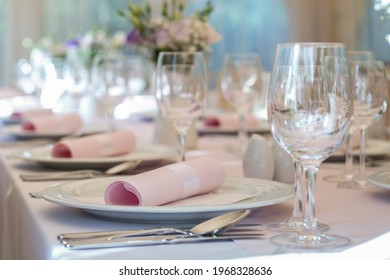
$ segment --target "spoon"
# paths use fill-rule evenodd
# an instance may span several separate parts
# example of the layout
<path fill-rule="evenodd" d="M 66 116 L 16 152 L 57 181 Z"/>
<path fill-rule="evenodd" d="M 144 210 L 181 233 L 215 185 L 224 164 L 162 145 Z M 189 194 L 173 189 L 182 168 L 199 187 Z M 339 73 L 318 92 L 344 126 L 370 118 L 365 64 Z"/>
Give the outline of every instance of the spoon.
<path fill-rule="evenodd" d="M 169 234 L 181 234 L 189 236 L 203 236 L 220 234 L 228 230 L 237 224 L 250 214 L 250 210 L 241 210 L 227 213 L 214 217 L 199 224 L 187 230 L 183 230 L 175 228 L 159 228 L 140 230 L 105 231 L 97 232 L 72 233 L 64 234 L 60 234 L 56 237 L 64 244 L 66 244 L 67 240 L 78 239 L 82 240 L 89 239 L 103 238 L 110 240 L 118 238 L 139 236 Z"/>
<path fill-rule="evenodd" d="M 38 181 L 53 180 L 76 179 L 82 179 L 91 178 L 102 175 L 113 175 L 118 174 L 126 170 L 132 170 L 136 168 L 141 162 L 141 160 L 132 160 L 134 161 L 129 161 L 121 163 L 110 168 L 104 171 L 84 169 L 82 170 L 67 171 L 59 172 L 42 172 L 35 174 L 21 174 L 20 178 L 25 181 Z"/>

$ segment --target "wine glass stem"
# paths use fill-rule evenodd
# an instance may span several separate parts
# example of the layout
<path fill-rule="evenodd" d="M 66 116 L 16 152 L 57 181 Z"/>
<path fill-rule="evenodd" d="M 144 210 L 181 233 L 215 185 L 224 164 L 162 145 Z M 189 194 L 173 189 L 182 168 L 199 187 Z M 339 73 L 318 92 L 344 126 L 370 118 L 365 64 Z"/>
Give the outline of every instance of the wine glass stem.
<path fill-rule="evenodd" d="M 353 176 L 353 131 L 351 128 L 346 136 L 346 149 L 345 168 L 345 176 L 347 179 L 351 179 Z"/>
<path fill-rule="evenodd" d="M 317 230 L 317 225 L 315 207 L 315 191 L 316 179 L 318 168 L 314 166 L 310 166 L 304 168 L 306 176 L 306 201 L 305 222 L 308 230 L 312 231 Z"/>
<path fill-rule="evenodd" d="M 365 165 L 365 148 L 366 144 L 365 133 L 365 129 L 361 129 L 360 132 L 360 145 L 359 164 L 359 172 L 357 177 L 356 180 L 359 184 L 363 185 L 367 182 L 366 178 Z"/>
<path fill-rule="evenodd" d="M 243 148 L 244 149 L 247 142 L 247 129 L 246 125 L 247 121 L 247 117 L 246 113 L 240 113 L 239 116 L 239 128 L 238 137 L 239 141 Z"/>
<path fill-rule="evenodd" d="M 105 115 L 106 120 L 107 124 L 108 130 L 112 132 L 116 130 L 114 119 L 114 114 L 112 110 L 110 110 L 106 112 Z"/>
<path fill-rule="evenodd" d="M 182 133 L 178 133 L 179 147 L 179 151 L 180 159 L 183 163 L 186 159 L 186 133 L 180 132 Z"/>
<path fill-rule="evenodd" d="M 303 216 L 302 199 L 301 179 L 302 167 L 299 161 L 295 160 L 293 162 L 294 167 L 295 181 L 295 189 L 294 204 L 292 218 L 291 216 L 290 221 L 301 220 L 302 220 Z"/>

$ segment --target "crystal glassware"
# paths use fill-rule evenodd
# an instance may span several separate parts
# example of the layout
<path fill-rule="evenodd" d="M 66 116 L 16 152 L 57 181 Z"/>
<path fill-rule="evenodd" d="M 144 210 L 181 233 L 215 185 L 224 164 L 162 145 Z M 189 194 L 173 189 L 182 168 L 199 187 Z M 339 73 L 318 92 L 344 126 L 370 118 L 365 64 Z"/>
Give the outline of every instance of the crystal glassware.
<path fill-rule="evenodd" d="M 342 43 L 292 43 L 288 44 L 278 44 L 269 85 L 267 103 L 268 122 L 272 133 L 277 143 L 283 147 L 292 156 L 293 160 L 298 161 L 302 166 L 306 184 L 302 184 L 302 197 L 307 198 L 303 201 L 304 207 L 304 227 L 299 231 L 290 231 L 276 235 L 271 239 L 276 244 L 299 248 L 314 249 L 346 245 L 350 242 L 348 238 L 324 232 L 318 226 L 315 209 L 315 194 L 316 176 L 321 163 L 335 151 L 339 148 L 350 128 L 353 114 L 351 79 L 346 48 Z"/>
<path fill-rule="evenodd" d="M 76 47 L 72 47 L 67 51 L 67 56 L 63 65 L 63 71 L 62 75 L 65 82 L 66 89 L 69 94 L 74 100 L 77 106 L 78 106 L 88 87 L 89 82 L 89 75 L 88 70 L 79 52 Z"/>
<path fill-rule="evenodd" d="M 260 96 L 262 83 L 261 75 L 262 71 L 259 54 L 253 53 L 230 53 L 225 55 L 224 63 L 221 74 L 221 90 L 223 95 L 226 100 L 238 114 L 239 120 L 238 138 L 243 151 L 248 140 L 247 131 L 247 116 L 251 111 L 256 99 Z"/>
<path fill-rule="evenodd" d="M 349 51 L 348 54 L 349 57 L 352 76 L 354 99 L 354 117 L 353 126 L 360 131 L 359 171 L 353 178 L 353 180 L 339 183 L 337 187 L 352 189 L 366 189 L 369 185 L 365 169 L 366 129 L 380 118 L 387 108 L 387 90 L 382 86 L 387 84 L 382 80 L 387 78 L 386 77 L 384 65 L 380 68 L 381 64 L 376 62 L 373 53 L 369 51 Z"/>
<path fill-rule="evenodd" d="M 160 52 L 158 59 L 155 77 L 155 81 L 154 92 L 161 115 L 172 124 L 178 136 L 179 142 L 179 152 L 181 161 L 185 161 L 186 138 L 188 130 L 193 123 L 202 116 L 206 101 L 207 87 L 207 69 L 203 52 Z"/>
<path fill-rule="evenodd" d="M 114 131 L 115 129 L 114 111 L 117 105 L 121 103 L 128 95 L 128 74 L 129 70 L 126 63 L 126 56 L 122 55 L 114 55 L 112 56 L 106 56 L 99 58 L 98 62 L 94 63 L 93 76 L 93 89 L 95 97 L 101 107 L 103 108 L 108 126 L 108 130 Z"/>

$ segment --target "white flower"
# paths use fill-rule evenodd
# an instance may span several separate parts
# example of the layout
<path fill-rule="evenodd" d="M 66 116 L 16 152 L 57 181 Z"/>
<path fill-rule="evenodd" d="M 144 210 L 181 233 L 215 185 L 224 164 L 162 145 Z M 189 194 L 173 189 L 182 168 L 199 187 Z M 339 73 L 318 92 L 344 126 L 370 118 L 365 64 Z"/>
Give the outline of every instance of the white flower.
<path fill-rule="evenodd" d="M 126 37 L 127 35 L 126 33 L 121 31 L 116 31 L 118 32 L 115 32 L 111 39 L 110 45 L 114 48 L 121 48 L 125 45 L 126 41 Z"/>

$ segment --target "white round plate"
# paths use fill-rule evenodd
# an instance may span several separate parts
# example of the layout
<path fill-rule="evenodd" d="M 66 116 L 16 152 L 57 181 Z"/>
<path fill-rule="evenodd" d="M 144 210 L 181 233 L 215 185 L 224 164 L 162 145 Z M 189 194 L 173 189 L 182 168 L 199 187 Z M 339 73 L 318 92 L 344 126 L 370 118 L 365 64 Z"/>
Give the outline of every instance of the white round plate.
<path fill-rule="evenodd" d="M 375 139 L 367 139 L 366 147 L 365 152 L 366 150 L 366 156 L 369 156 L 374 158 L 378 157 L 382 157 L 387 155 L 390 154 L 390 142 L 385 140 Z M 329 160 L 344 160 L 345 158 L 345 153 L 344 153 L 340 151 L 336 151 L 335 153 L 330 156 Z M 359 148 L 353 150 L 353 155 L 358 157 L 360 152 Z"/>
<path fill-rule="evenodd" d="M 3 132 L 6 134 L 16 137 L 16 138 L 28 140 L 29 139 L 37 139 L 44 138 L 55 139 L 59 139 L 79 132 L 66 132 L 62 131 L 58 132 L 42 132 L 26 131 L 22 129 L 20 124 L 18 125 L 11 125 L 4 128 Z M 99 128 L 97 124 L 89 124 L 84 128 L 82 128 L 82 134 L 87 135 L 89 134 L 102 133 L 106 131 L 100 127 Z"/>
<path fill-rule="evenodd" d="M 106 169 L 123 162 L 130 161 L 141 160 L 144 164 L 172 157 L 177 154 L 175 147 L 166 145 L 157 145 L 152 144 L 148 145 L 140 145 L 133 151 L 125 155 L 109 157 L 89 158 L 59 158 L 50 156 L 53 145 L 48 145 L 40 147 L 28 149 L 29 150 L 20 150 L 10 154 L 9 157 L 35 162 L 47 167 L 66 169 Z"/>
<path fill-rule="evenodd" d="M 251 178 L 237 177 L 227 177 L 222 186 L 218 189 L 217 193 L 227 193 L 250 194 L 252 198 L 231 204 L 219 205 L 180 206 L 133 206 L 111 205 L 105 204 L 104 199 L 104 194 L 107 187 L 113 180 L 109 178 L 90 179 L 81 181 L 62 183 L 52 186 L 42 191 L 43 198 L 49 201 L 61 205 L 81 209 L 89 213 L 102 218 L 121 221 L 145 223 L 186 223 L 199 221 L 216 216 L 225 212 L 244 209 L 255 209 L 261 207 L 280 203 L 294 197 L 294 191 L 293 186 L 278 182 Z"/>
<path fill-rule="evenodd" d="M 390 171 L 382 171 L 375 173 L 368 176 L 368 178 L 367 178 L 369 182 L 375 185 L 386 189 L 390 189 Z"/>
<path fill-rule="evenodd" d="M 26 131 L 22 129 L 20 125 L 13 125 L 9 126 L 4 129 L 4 133 L 21 139 L 30 139 L 45 138 L 58 139 L 69 135 L 73 132 L 42 132 Z"/>

